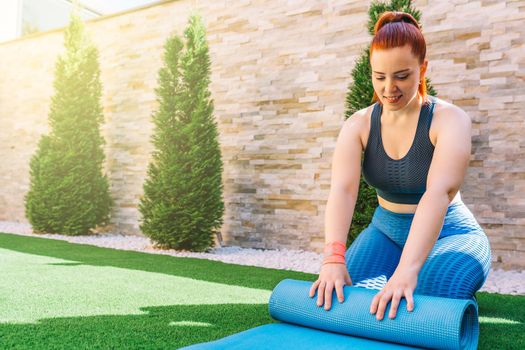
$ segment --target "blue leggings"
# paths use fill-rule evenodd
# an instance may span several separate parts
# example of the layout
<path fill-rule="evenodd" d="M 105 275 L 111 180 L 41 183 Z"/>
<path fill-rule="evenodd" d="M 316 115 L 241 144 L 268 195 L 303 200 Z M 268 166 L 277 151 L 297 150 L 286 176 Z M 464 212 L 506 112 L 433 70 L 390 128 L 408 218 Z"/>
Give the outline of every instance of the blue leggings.
<path fill-rule="evenodd" d="M 417 285 L 414 294 L 420 294 L 461 299 L 473 298 L 475 292 L 481 288 L 490 270 L 491 254 L 489 242 L 487 237 L 471 212 L 461 200 L 449 205 L 439 237 L 419 273 Z M 346 252 L 345 258 L 350 276 L 354 286 L 372 289 L 382 289 L 397 267 L 405 243 L 415 214 L 407 213 L 396 213 L 379 206 L 375 210 L 371 223 L 356 238 Z"/>

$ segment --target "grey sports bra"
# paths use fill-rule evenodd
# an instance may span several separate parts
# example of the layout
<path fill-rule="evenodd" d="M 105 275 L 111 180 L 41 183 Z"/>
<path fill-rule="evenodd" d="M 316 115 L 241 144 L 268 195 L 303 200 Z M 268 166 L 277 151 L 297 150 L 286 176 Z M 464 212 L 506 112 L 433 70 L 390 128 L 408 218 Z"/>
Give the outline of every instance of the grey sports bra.
<path fill-rule="evenodd" d="M 375 188 L 378 195 L 391 202 L 403 204 L 417 204 L 425 191 L 428 172 L 434 152 L 434 146 L 429 139 L 429 132 L 436 100 L 428 94 L 428 98 L 422 105 L 413 142 L 407 154 L 399 160 L 394 160 L 387 155 L 382 143 L 380 118 L 382 113 L 382 107 L 378 102 L 374 105 L 371 119 L 370 132 L 362 163 L 362 172 L 365 182 Z"/>

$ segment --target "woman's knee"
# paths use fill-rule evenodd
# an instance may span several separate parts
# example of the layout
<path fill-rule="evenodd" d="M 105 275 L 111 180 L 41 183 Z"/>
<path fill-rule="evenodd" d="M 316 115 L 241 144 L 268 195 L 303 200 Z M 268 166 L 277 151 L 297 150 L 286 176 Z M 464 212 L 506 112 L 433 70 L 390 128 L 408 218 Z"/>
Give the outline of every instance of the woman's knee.
<path fill-rule="evenodd" d="M 418 277 L 418 285 L 414 293 L 455 298 L 471 298 L 477 290 L 481 288 L 487 277 L 490 267 L 491 255 L 488 240 L 485 235 L 471 234 L 458 234 L 460 235 L 448 236 L 437 241 L 421 270 Z"/>

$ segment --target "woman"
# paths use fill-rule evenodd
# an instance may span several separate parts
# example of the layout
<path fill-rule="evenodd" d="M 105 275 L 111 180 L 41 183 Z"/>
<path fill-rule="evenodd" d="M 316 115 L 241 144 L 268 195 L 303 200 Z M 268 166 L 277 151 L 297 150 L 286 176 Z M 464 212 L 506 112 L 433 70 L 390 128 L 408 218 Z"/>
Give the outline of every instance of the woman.
<path fill-rule="evenodd" d="M 475 292 L 481 288 L 489 272 L 491 257 L 489 241 L 474 217 L 462 201 L 459 190 L 468 166 L 471 149 L 471 120 L 463 110 L 452 104 L 426 94 L 425 75 L 428 62 L 425 58 L 426 44 L 417 21 L 409 14 L 401 12 L 386 12 L 377 21 L 370 50 L 370 59 L 374 92 L 373 105 L 359 111 L 346 120 L 339 134 L 333 158 L 331 188 L 326 210 L 325 225 L 325 257 L 319 276 L 310 289 L 310 298 L 317 292 L 317 305 L 329 310 L 334 289 L 339 302 L 343 302 L 343 288 L 345 284 L 380 290 L 371 301 L 370 312 L 380 321 L 383 317 L 390 301 L 389 318 L 395 318 L 401 298 L 405 298 L 408 312 L 414 309 L 413 293 L 456 298 L 473 298 Z M 368 227 L 360 233 L 345 253 L 345 243 L 358 192 L 361 169 L 366 182 L 376 188 L 379 204 Z M 364 150 L 363 164 L 360 156 Z"/>

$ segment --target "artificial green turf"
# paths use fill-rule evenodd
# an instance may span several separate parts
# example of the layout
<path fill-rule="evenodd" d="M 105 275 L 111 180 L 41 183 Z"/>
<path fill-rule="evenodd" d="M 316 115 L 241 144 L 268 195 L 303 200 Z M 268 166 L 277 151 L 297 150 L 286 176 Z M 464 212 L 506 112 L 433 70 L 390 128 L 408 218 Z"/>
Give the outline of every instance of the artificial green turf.
<path fill-rule="evenodd" d="M 158 273 L 107 266 L 92 266 L 59 259 L 17 252 L 0 248 L 0 269 L 3 282 L 0 286 L 0 323 L 34 323 L 41 319 L 61 317 L 68 317 L 108 315 L 140 315 L 145 313 L 139 309 L 144 306 L 154 307 L 158 306 L 236 304 L 266 304 L 272 292 L 267 290 L 235 286 Z"/>
<path fill-rule="evenodd" d="M 290 271 L 229 264 L 214 261 L 116 250 L 85 245 L 73 244 L 64 241 L 6 234 L 0 235 L 0 348 L 39 349 L 176 349 L 190 344 L 214 340 L 273 321 L 268 314 L 267 298 L 275 285 L 284 278 L 314 281 L 317 275 Z M 478 292 L 480 319 L 480 349 L 525 349 L 525 296 L 511 296 Z"/>

